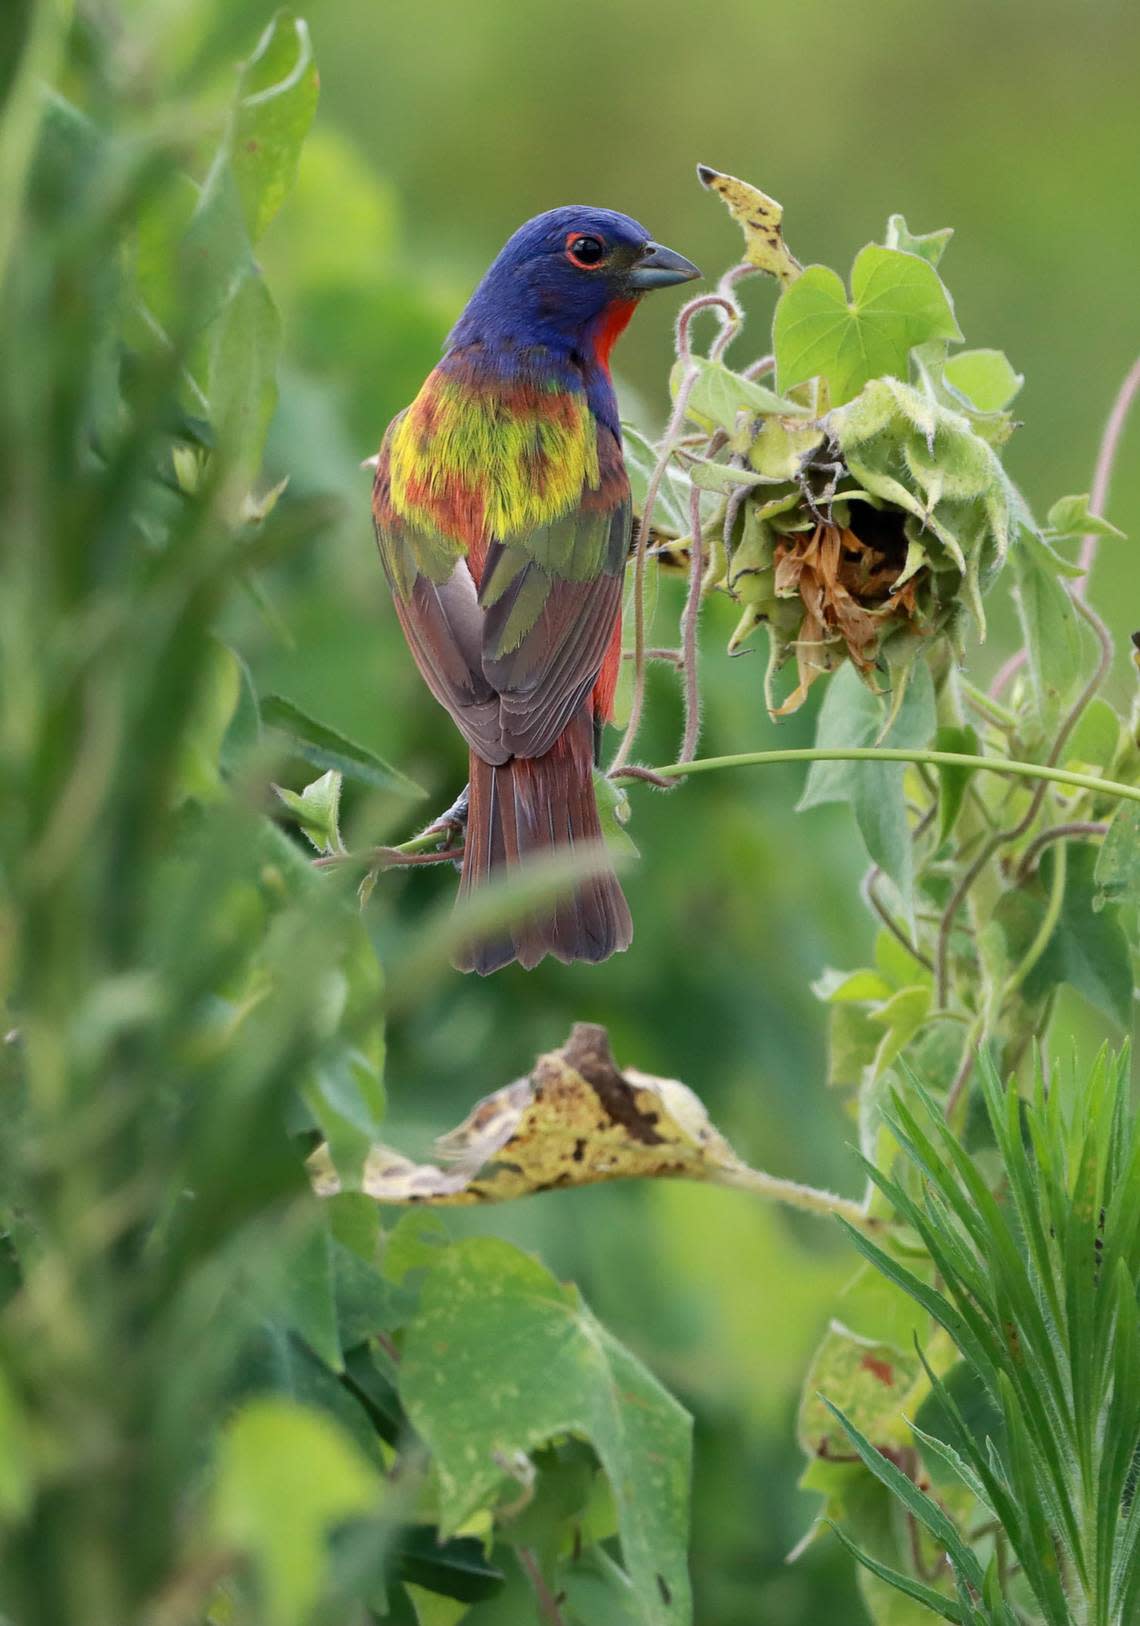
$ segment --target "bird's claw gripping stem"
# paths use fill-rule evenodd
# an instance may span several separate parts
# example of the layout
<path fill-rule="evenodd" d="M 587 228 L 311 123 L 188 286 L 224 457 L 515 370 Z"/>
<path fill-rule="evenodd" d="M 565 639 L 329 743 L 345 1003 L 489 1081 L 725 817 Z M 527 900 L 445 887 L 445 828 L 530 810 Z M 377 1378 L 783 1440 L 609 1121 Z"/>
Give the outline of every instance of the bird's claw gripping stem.
<path fill-rule="evenodd" d="M 451 845 L 453 838 L 465 831 L 468 816 L 469 798 L 469 785 L 465 785 L 459 795 L 449 807 L 422 831 L 417 840 L 436 835 L 441 836 L 441 844 L 445 846 Z"/>

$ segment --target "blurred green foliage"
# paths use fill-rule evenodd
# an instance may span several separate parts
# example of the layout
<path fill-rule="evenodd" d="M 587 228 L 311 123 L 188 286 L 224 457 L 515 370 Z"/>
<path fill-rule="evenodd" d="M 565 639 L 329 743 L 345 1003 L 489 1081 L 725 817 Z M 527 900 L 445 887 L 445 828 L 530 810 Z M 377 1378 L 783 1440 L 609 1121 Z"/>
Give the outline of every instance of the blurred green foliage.
<path fill-rule="evenodd" d="M 29 1445 L 59 1465 L 33 1538 L 6 1551 L 4 1595 L 14 1622 L 120 1624 L 167 1570 L 183 1493 L 201 1469 L 204 1423 L 233 1373 L 211 1312 L 224 1292 L 253 1389 L 271 1367 L 310 1397 L 326 1380 L 279 1332 L 253 1336 L 264 1311 L 283 1319 L 280 1265 L 332 1245 L 366 1256 L 374 1221 L 347 1205 L 321 1240 L 281 1114 L 298 1093 L 341 1145 L 362 1145 L 380 1108 L 379 962 L 395 963 L 455 885 L 450 874 L 386 874 L 362 928 L 344 896 L 314 887 L 297 845 L 267 837 L 241 797 L 209 797 L 248 721 L 247 686 L 283 696 L 425 788 L 423 805 L 351 782 L 340 814 L 349 845 L 401 836 L 457 792 L 466 773 L 459 741 L 417 681 L 389 607 L 369 534 L 364 459 L 430 367 L 468 289 L 508 232 L 531 213 L 574 197 L 629 210 L 713 272 L 738 252 L 734 230 L 690 178 L 697 158 L 758 178 L 786 201 L 788 238 L 801 259 L 846 263 L 895 208 L 921 227 L 954 220 L 956 306 L 974 342 L 1000 344 L 1027 378 L 1008 465 L 1034 499 L 1086 488 L 1102 416 L 1134 347 L 1137 11 L 1125 3 L 1016 5 L 732 1 L 707 18 L 671 0 L 391 8 L 321 0 L 310 9 L 322 100 L 290 197 L 268 229 L 238 176 L 208 169 L 234 90 L 234 62 L 251 54 L 269 5 L 134 0 L 77 27 L 67 50 L 38 64 L 92 123 L 54 106 L 55 146 L 34 176 L 53 237 L 10 239 L 14 194 L 0 197 L 0 254 L 15 253 L 4 328 L 3 859 L 0 980 L 21 977 L 41 1137 L 14 1161 L 11 1133 L 0 1141 L 6 1226 L 18 1237 L 25 1192 L 49 1221 L 54 1270 L 3 1336 L 15 1393 L 59 1394 Z M 387 1034 L 388 1137 L 412 1152 L 585 1018 L 608 1025 L 619 1060 L 689 1081 L 746 1156 L 784 1175 L 854 1189 L 849 1126 L 825 1082 L 824 1018 L 809 985 L 827 967 L 866 960 L 873 926 L 857 901 L 862 863 L 843 807 L 794 815 L 797 769 L 694 778 L 675 798 L 633 793 L 640 864 L 625 881 L 638 930 L 634 951 L 596 971 L 550 965 L 477 984 L 438 968 Z M 707 1626 L 862 1618 L 848 1559 L 825 1541 L 785 1568 L 816 1501 L 799 1491 L 795 1412 L 802 1375 L 831 1315 L 859 1323 L 850 1250 L 820 1222 L 780 1215 L 730 1191 L 666 1184 L 547 1195 L 496 1214 L 447 1219 L 451 1235 L 489 1230 L 539 1254 L 695 1416 L 692 1566 L 696 1617 Z M 233 338 L 275 325 L 262 294 L 271 288 L 284 339 L 260 495 L 288 476 L 287 494 L 265 518 L 242 512 L 244 449 L 229 479 L 203 461 L 204 416 L 150 423 L 209 314 L 210 280 L 195 277 L 155 316 L 190 315 L 171 352 L 139 335 L 125 433 L 101 339 L 120 292 L 107 234 L 122 216 L 152 219 L 157 240 L 185 224 L 184 162 L 217 201 L 228 299 L 248 299 Z M 722 654 L 737 612 L 713 603 L 706 618 L 705 749 L 811 743 L 813 708 L 775 728 L 764 715 L 761 660 Z M 351 1438 L 277 1445 L 314 1472 L 276 1484 L 300 1544 L 366 1499 Z M 625 409 L 650 430 L 664 413 L 669 310 L 643 312 L 620 352 Z M 266 1415 L 246 1411 L 216 1518 L 227 1540 L 274 1543 L 278 1530 L 249 1527 L 248 1454 Z M 1121 645 L 1137 617 L 1130 555 L 1104 543 L 1096 594 Z M 680 710 L 667 673 L 652 672 L 645 757 L 671 760 Z M 0 1509 L 21 1509 L 30 1491 L 0 1392 Z M 525 1585 L 481 1601 L 474 1582 L 471 1626 L 507 1626 L 534 1618 Z M 1112 1029 L 1073 994 L 1054 1030 L 1086 1054 Z M 218 349 L 211 363 L 235 371 L 252 442 L 268 408 L 267 382 Z M 145 1272 L 145 1226 L 165 1204 L 177 1245 L 163 1270 Z M 9 85 L 30 4 L 0 18 L 0 95 Z M 1136 534 L 1140 473 L 1122 459 L 1111 514 Z M 301 1309 L 311 1347 L 347 1359 L 321 1303 Z M 352 1563 L 379 1572 L 392 1533 L 375 1519 Z M 1011 613 L 997 611 L 985 659 L 996 666 L 1016 640 Z M 357 1373 L 374 1424 L 392 1389 L 383 1370 Z M 296 793 L 314 776 L 306 761 L 274 753 L 274 774 Z M 76 451 L 92 418 L 105 427 L 98 469 Z M 21 1107 L 12 1055 L 3 1071 L 5 1131 Z M 143 512 L 150 554 L 123 521 L 129 498 Z M 762 331 L 773 297 L 760 286 L 744 296 Z M 113 103 L 119 138 L 108 158 L 96 137 Z M 20 135 L 21 101 L 8 100 L 4 136 Z M 138 141 L 156 103 L 163 144 Z M 18 943 L 9 924 L 18 907 L 35 925 Z"/>

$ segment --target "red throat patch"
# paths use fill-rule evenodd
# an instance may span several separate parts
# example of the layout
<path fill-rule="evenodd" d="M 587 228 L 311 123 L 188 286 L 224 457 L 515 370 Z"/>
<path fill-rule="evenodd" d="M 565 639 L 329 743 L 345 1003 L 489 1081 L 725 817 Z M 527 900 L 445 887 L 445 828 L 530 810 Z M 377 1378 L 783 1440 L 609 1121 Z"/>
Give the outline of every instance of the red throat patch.
<path fill-rule="evenodd" d="M 612 300 L 602 313 L 594 338 L 594 353 L 598 364 L 608 372 L 611 352 L 616 342 L 630 321 L 638 302 L 636 298 L 619 299 Z"/>

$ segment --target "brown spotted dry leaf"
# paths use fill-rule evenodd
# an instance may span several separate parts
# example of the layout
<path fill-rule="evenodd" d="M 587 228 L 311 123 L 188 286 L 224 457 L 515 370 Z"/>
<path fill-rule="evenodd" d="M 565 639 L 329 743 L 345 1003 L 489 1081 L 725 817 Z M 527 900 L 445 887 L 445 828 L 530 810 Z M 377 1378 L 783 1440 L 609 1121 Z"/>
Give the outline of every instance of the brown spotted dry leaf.
<path fill-rule="evenodd" d="M 701 1102 L 683 1083 L 616 1068 L 605 1029 L 589 1024 L 576 1024 L 564 1048 L 540 1057 L 531 1075 L 482 1098 L 464 1122 L 437 1142 L 442 1165 L 417 1164 L 385 1146 L 374 1147 L 365 1165 L 361 1189 L 383 1202 L 465 1205 L 503 1201 L 550 1189 L 629 1177 L 715 1178 L 726 1169 L 743 1167 L 728 1144 L 713 1127 Z M 340 1184 L 326 1157 L 309 1162 L 319 1194 L 332 1195 Z"/>
<path fill-rule="evenodd" d="M 856 1203 L 755 1170 L 742 1161 L 711 1122 L 699 1098 L 684 1084 L 616 1066 L 604 1027 L 576 1023 L 563 1048 L 539 1057 L 531 1074 L 482 1099 L 465 1121 L 438 1142 L 441 1162 L 420 1164 L 387 1146 L 374 1146 L 366 1161 L 359 1189 L 381 1203 L 465 1206 L 511 1200 L 540 1192 L 626 1178 L 682 1178 L 735 1186 L 809 1211 L 839 1214 L 868 1232 L 882 1226 Z M 343 1185 L 324 1146 L 309 1158 L 310 1179 L 319 1196 L 335 1196 Z"/>
<path fill-rule="evenodd" d="M 742 228 L 746 243 L 745 258 L 751 264 L 777 278 L 787 286 L 802 273 L 802 267 L 788 249 L 782 237 L 782 206 L 757 188 L 732 176 L 717 171 L 706 165 L 698 165 L 698 175 L 703 185 L 721 197 L 732 216 Z"/>

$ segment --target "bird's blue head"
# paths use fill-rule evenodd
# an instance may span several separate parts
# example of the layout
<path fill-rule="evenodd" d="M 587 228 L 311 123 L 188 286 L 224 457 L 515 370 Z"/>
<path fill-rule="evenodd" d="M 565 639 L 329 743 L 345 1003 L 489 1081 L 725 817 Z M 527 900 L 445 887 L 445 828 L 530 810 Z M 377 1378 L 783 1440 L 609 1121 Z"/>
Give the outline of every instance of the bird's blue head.
<path fill-rule="evenodd" d="M 642 224 L 619 212 L 583 206 L 564 206 L 534 217 L 513 234 L 483 277 L 449 339 L 449 351 L 474 344 L 508 352 L 537 346 L 585 367 L 608 368 L 609 351 L 645 292 L 687 281 L 700 275 L 696 266 L 682 256 L 654 242 Z"/>

